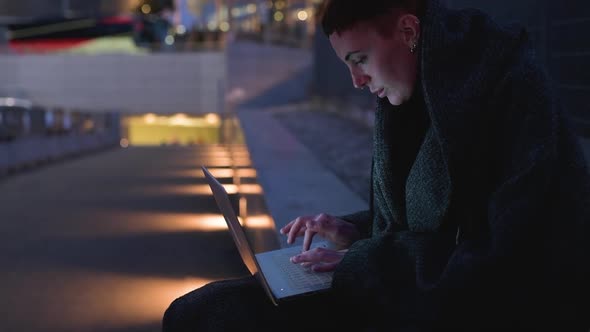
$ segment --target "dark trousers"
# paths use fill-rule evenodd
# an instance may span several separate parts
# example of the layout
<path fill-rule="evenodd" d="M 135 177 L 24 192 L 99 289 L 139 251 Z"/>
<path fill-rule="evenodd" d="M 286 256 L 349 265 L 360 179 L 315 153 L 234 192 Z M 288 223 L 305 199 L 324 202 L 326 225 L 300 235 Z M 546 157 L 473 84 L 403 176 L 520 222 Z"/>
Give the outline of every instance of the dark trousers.
<path fill-rule="evenodd" d="M 163 319 L 163 332 L 208 331 L 238 331 L 242 332 L 251 331 L 316 331 L 328 329 L 342 328 L 346 320 L 343 312 L 334 314 L 334 310 L 339 310 L 336 302 L 330 293 L 318 294 L 305 297 L 282 304 L 274 306 L 255 277 L 245 277 L 245 278 L 217 281 L 208 284 L 184 295 L 173 301 L 165 313 Z M 350 330 L 349 321 L 345 330 Z"/>

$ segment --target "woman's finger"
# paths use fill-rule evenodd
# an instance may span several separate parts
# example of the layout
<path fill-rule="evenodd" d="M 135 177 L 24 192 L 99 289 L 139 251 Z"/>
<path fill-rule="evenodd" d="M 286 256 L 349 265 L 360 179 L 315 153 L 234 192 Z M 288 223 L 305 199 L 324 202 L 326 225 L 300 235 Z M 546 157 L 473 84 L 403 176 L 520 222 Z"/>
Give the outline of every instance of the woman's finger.
<path fill-rule="evenodd" d="M 309 217 L 300 217 L 296 218 L 290 229 L 288 233 L 287 243 L 291 244 L 292 243 L 294 242 L 296 237 L 304 235 L 304 233 L 306 229 L 306 223 Z"/>
<path fill-rule="evenodd" d="M 316 264 L 311 265 L 310 269 L 314 272 L 329 272 L 335 270 L 335 269 L 339 263 L 339 260 L 338 262 L 334 262 L 328 263 L 323 262 Z"/>
<path fill-rule="evenodd" d="M 304 235 L 303 246 L 302 251 L 307 251 L 310 249 L 313 238 L 316 232 L 308 228 L 306 228 Z"/>

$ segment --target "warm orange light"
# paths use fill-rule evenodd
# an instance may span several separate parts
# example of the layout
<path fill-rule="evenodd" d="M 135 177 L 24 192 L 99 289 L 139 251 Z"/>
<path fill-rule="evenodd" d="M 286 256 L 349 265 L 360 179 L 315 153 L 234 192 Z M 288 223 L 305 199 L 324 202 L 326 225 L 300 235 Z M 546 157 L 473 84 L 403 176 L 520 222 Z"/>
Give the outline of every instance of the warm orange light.
<path fill-rule="evenodd" d="M 241 184 L 237 190 L 241 193 L 244 194 L 262 194 L 263 192 L 262 187 L 258 184 Z"/>
<path fill-rule="evenodd" d="M 247 198 L 242 196 L 242 197 L 239 198 L 239 210 L 238 214 L 243 217 L 247 218 L 248 213 L 247 210 Z"/>
<path fill-rule="evenodd" d="M 171 117 L 169 120 L 170 125 L 175 126 L 189 126 L 193 125 L 193 121 L 186 116 L 186 114 L 180 113 Z"/>
<path fill-rule="evenodd" d="M 126 0 L 126 3 L 125 8 L 129 10 L 133 10 L 139 7 L 141 0 Z"/>
<path fill-rule="evenodd" d="M 143 211 L 131 210 L 101 210 L 91 212 L 101 221 L 99 225 L 80 224 L 80 226 L 68 229 L 67 235 L 73 236 L 86 235 L 97 236 L 101 235 L 106 236 L 126 234 L 171 233 L 180 232 L 203 232 L 222 231 L 228 228 L 222 215 L 217 213 L 198 214 L 196 213 L 182 213 L 160 212 L 148 210 Z"/>
<path fill-rule="evenodd" d="M 229 168 L 207 168 L 213 176 L 217 178 L 232 178 L 236 175 L 241 178 L 248 177 L 256 177 L 258 172 L 253 168 L 239 168 L 235 169 Z M 198 178 L 204 178 L 203 172 L 199 169 L 191 174 L 195 174 Z"/>
<path fill-rule="evenodd" d="M 274 222 L 270 215 L 266 214 L 262 214 L 264 215 L 258 215 L 248 216 L 245 220 L 244 224 L 249 228 L 264 229 L 273 229 L 274 227 Z"/>
<path fill-rule="evenodd" d="M 235 166 L 248 166 L 252 164 L 251 159 L 247 156 L 234 155 L 234 158 L 233 158 Z"/>
<path fill-rule="evenodd" d="M 212 192 L 208 184 L 188 184 L 186 185 L 160 185 L 152 187 L 144 187 L 140 188 L 142 194 L 155 194 L 160 195 L 164 194 L 187 195 L 212 195 Z M 231 184 L 224 184 L 225 189 L 228 194 L 234 194 L 238 193 L 238 186 Z M 252 191 L 258 191 L 257 189 L 253 188 L 245 188 L 245 190 Z M 262 192 L 261 187 L 259 191 Z"/>
<path fill-rule="evenodd" d="M 205 116 L 205 120 L 208 121 L 206 122 L 212 125 L 216 125 L 219 124 L 220 120 L 219 115 L 218 115 L 214 113 L 210 113 Z"/>
<path fill-rule="evenodd" d="M 148 124 L 154 124 L 156 122 L 157 118 L 155 114 L 149 113 L 151 114 L 146 114 L 144 117 L 144 121 Z"/>
<path fill-rule="evenodd" d="M 253 168 L 241 168 L 237 170 L 237 175 L 240 177 L 256 177 L 257 175 L 257 173 L 255 169 Z"/>
<path fill-rule="evenodd" d="M 234 170 L 230 168 L 213 168 L 208 170 L 210 171 L 210 172 L 214 177 L 219 178 L 232 178 L 234 175 Z M 200 177 L 204 177 L 204 174 L 201 172 L 202 173 L 198 176 Z"/>
<path fill-rule="evenodd" d="M 218 168 L 229 167 L 228 165 L 243 166 L 250 166 L 252 163 L 238 163 L 235 161 L 228 155 L 227 157 L 221 156 L 203 156 L 201 159 L 199 164 L 195 164 L 195 168 L 199 168 L 200 165 L 205 165 L 209 168 Z"/>
<path fill-rule="evenodd" d="M 235 169 L 229 168 L 209 168 L 210 173 L 217 178 L 233 178 L 236 173 L 238 177 L 245 178 L 253 178 L 257 177 L 257 171 L 253 168 L 239 168 Z M 164 172 L 159 175 L 166 177 L 174 176 L 192 178 L 190 177 L 200 178 L 204 178 L 204 174 L 200 168 L 181 170 L 176 170 L 168 172 Z"/>
<path fill-rule="evenodd" d="M 165 194 L 198 195 L 211 195 L 212 193 L 208 184 L 198 184 L 196 185 L 168 185 L 170 186 L 161 185 L 151 188 L 141 188 L 141 192 L 144 194 Z M 234 184 L 222 184 L 228 194 L 235 194 L 239 193 L 248 194 L 262 194 L 264 189 L 258 184 L 240 184 L 239 186 Z"/>
<path fill-rule="evenodd" d="M 223 216 L 221 214 L 217 215 L 199 215 L 195 221 L 200 231 L 217 231 L 227 229 L 227 224 Z"/>
<path fill-rule="evenodd" d="M 23 271 L 18 274 L 24 276 L 13 286 L 13 291 L 21 293 L 26 300 L 11 302 L 11 308 L 15 313 L 36 312 L 34 320 L 17 316 L 5 317 L 7 326 L 18 326 L 23 330 L 37 330 L 39 325 L 48 330 L 67 331 L 89 331 L 113 328 L 118 330 L 130 326 L 159 325 L 166 309 L 173 300 L 214 280 L 196 277 L 166 278 L 111 273 L 95 270 L 89 271 L 70 269 L 45 269 L 36 271 Z M 30 289 L 43 289 L 42 296 L 29 296 L 23 294 L 32 294 Z"/>

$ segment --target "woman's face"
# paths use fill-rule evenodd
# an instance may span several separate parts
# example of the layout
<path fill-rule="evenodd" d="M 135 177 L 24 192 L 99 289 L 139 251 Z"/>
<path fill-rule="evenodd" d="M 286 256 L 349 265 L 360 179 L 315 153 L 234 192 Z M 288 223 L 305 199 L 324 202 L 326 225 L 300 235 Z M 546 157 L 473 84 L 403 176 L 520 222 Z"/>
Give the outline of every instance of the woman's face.
<path fill-rule="evenodd" d="M 355 87 L 362 87 L 367 86 L 371 92 L 382 98 L 387 97 L 391 105 L 399 105 L 408 100 L 412 95 L 417 75 L 417 56 L 410 51 L 411 46 L 417 42 L 419 33 L 419 23 L 415 16 L 407 14 L 395 17 L 396 22 L 389 26 L 386 33 L 378 31 L 377 25 L 373 23 L 359 23 L 352 28 L 341 33 L 334 32 L 329 38 L 331 44 L 337 55 L 348 67 Z"/>

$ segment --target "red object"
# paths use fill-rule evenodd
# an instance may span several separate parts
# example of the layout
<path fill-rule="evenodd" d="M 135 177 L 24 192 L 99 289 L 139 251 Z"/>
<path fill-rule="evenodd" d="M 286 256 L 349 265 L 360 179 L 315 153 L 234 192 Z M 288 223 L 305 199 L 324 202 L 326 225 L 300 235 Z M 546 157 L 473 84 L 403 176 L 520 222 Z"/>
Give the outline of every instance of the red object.
<path fill-rule="evenodd" d="M 18 53 L 48 53 L 62 51 L 75 47 L 77 47 L 93 39 L 91 38 L 72 38 L 70 39 L 47 39 L 25 40 L 13 40 L 9 42 L 9 47 Z"/>
<path fill-rule="evenodd" d="M 128 16 L 112 16 L 114 17 L 109 17 L 101 19 L 100 22 L 102 24 L 112 25 L 123 24 L 130 24 L 134 23 L 132 17 Z"/>

